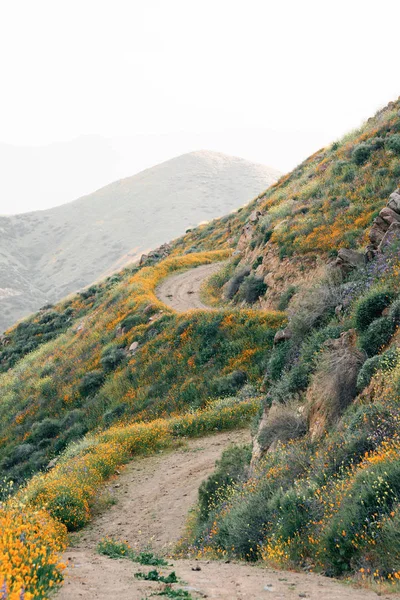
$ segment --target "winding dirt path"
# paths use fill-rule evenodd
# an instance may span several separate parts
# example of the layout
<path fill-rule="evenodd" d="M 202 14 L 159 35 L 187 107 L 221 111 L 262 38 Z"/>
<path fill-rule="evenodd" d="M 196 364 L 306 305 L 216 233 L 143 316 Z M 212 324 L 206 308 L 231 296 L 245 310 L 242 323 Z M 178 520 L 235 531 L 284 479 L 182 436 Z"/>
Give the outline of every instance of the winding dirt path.
<path fill-rule="evenodd" d="M 168 554 L 182 533 L 188 512 L 195 503 L 199 485 L 213 470 L 215 461 L 229 444 L 249 442 L 249 434 L 247 430 L 219 434 L 191 441 L 184 447 L 133 461 L 125 468 L 120 476 L 110 484 L 108 490 L 115 498 L 116 504 L 95 519 L 92 525 L 74 538 L 74 544 L 67 552 L 64 558 L 68 566 L 64 587 L 57 593 L 56 600 L 94 599 L 143 600 L 165 587 L 158 583 L 137 580 L 134 576 L 138 571 L 147 572 L 154 567 L 144 567 L 127 560 L 114 560 L 96 553 L 96 545 L 105 536 L 126 540 L 137 550 L 152 549 L 160 554 Z M 314 600 L 371 600 L 377 598 L 376 592 L 359 589 L 313 574 L 297 573 L 278 571 L 241 563 L 195 560 L 171 560 L 171 567 L 161 569 L 166 575 L 174 569 L 181 582 L 173 587 L 189 590 L 193 598 L 208 598 L 216 600 L 292 600 L 302 598 Z"/>
<path fill-rule="evenodd" d="M 205 265 L 201 265 L 192 269 L 171 276 L 165 279 L 156 289 L 156 295 L 162 302 L 178 312 L 185 312 L 192 309 L 213 310 L 201 301 L 200 294 L 200 290 L 203 282 L 213 274 L 219 270 L 224 263 L 218 262 Z"/>

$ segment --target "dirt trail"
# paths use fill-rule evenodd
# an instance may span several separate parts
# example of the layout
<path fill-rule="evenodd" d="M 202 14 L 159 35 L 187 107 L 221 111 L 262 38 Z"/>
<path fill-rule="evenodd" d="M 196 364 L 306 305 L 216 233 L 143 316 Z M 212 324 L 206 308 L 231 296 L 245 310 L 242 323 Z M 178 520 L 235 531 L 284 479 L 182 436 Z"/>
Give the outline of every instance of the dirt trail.
<path fill-rule="evenodd" d="M 96 544 L 105 536 L 126 540 L 137 550 L 152 549 L 161 554 L 167 554 L 182 534 L 187 514 L 196 501 L 199 484 L 213 471 L 215 461 L 230 443 L 243 443 L 249 441 L 249 432 L 237 431 L 189 441 L 186 447 L 133 461 L 109 487 L 117 502 L 74 539 L 74 546 L 69 549 L 64 557 L 68 567 L 64 586 L 56 596 L 58 600 L 93 599 L 143 600 L 164 587 L 158 583 L 137 580 L 133 575 L 139 571 L 149 571 L 153 567 L 143 567 L 127 560 L 115 560 L 96 554 Z M 194 598 L 206 597 L 217 600 L 259 600 L 264 598 L 288 600 L 307 598 L 314 600 L 371 600 L 378 597 L 376 593 L 351 587 L 317 575 L 277 571 L 245 564 L 189 560 L 173 560 L 170 568 L 161 568 L 166 574 L 174 569 L 182 583 L 174 587 L 188 589 Z"/>
<path fill-rule="evenodd" d="M 157 297 L 164 303 L 178 312 L 185 312 L 193 309 L 212 310 L 200 300 L 200 289 L 204 281 L 213 274 L 219 270 L 224 263 L 219 262 L 205 265 L 202 265 L 184 272 L 168 277 L 157 287 L 156 292 Z"/>

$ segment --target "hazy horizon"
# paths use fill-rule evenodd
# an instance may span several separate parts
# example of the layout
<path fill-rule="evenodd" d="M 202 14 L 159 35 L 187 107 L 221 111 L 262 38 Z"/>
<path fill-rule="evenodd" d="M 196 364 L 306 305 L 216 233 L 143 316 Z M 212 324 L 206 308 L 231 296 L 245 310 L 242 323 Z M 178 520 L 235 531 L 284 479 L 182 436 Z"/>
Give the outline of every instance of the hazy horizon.
<path fill-rule="evenodd" d="M 318 0 L 280 2 L 205 0 L 201 3 L 179 0 L 142 2 L 95 0 L 55 3 L 50 0 L 21 0 L 3 5 L 0 52 L 9 59 L 1 64 L 3 94 L 0 100 L 0 213 L 12 213 L 59 205 L 75 199 L 117 179 L 129 176 L 180 154 L 201 149 L 222 152 L 287 172 L 310 154 L 358 126 L 373 113 L 399 95 L 397 72 L 397 39 L 388 28 L 378 27 L 376 3 L 355 0 L 351 3 L 340 0 L 322 11 Z M 381 0 L 378 12 L 395 22 L 400 9 L 396 0 Z M 20 167 L 14 157 L 20 152 Z"/>

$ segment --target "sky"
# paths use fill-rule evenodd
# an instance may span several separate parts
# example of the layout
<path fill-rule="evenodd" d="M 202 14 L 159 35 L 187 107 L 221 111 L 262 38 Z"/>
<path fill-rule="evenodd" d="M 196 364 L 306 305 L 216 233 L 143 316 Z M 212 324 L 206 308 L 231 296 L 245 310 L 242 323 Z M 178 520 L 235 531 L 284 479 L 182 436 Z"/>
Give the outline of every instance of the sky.
<path fill-rule="evenodd" d="M 9 145 L 49 150 L 56 143 L 90 139 L 106 140 L 122 149 L 124 167 L 115 171 L 126 175 L 186 151 L 203 148 L 232 154 L 287 171 L 315 150 L 358 126 L 378 109 L 399 96 L 398 62 L 399 54 L 398 29 L 400 6 L 399 0 L 338 0 L 331 2 L 307 0 L 48 0 L 0 0 L 0 142 L 5 153 Z M 2 185 L 0 169 L 0 212 L 12 212 Z M 98 175 L 92 179 L 102 184 L 106 175 L 99 163 Z M 25 211 L 35 208 L 27 197 L 21 205 Z M 80 173 L 73 171 L 69 176 L 80 180 Z M 54 205 L 61 202 L 54 188 Z"/>

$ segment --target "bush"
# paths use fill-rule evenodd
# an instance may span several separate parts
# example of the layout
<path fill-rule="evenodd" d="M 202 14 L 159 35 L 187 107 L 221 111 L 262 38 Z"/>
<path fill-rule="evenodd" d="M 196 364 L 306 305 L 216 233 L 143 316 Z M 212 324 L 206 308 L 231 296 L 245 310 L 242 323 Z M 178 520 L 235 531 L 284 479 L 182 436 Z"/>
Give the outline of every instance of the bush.
<path fill-rule="evenodd" d="M 30 437 L 31 440 L 39 441 L 43 439 L 48 439 L 56 437 L 59 433 L 61 429 L 61 422 L 55 419 L 45 418 L 43 421 L 34 423 L 32 426 L 32 429 Z"/>
<path fill-rule="evenodd" d="M 94 395 L 103 384 L 105 377 L 103 371 L 99 370 L 93 370 L 93 371 L 86 373 L 81 380 L 78 387 L 79 392 L 82 397 L 86 397 Z"/>
<path fill-rule="evenodd" d="M 114 423 L 116 421 L 122 417 L 125 412 L 127 407 L 125 403 L 122 403 L 117 405 L 113 408 L 105 412 L 103 416 L 103 420 L 106 426 L 108 427 Z"/>
<path fill-rule="evenodd" d="M 377 319 L 371 323 L 366 331 L 360 336 L 359 343 L 360 346 L 366 353 L 370 357 L 374 356 L 379 353 L 382 348 L 388 344 L 394 332 L 394 325 L 392 320 L 387 317 L 382 317 Z"/>
<path fill-rule="evenodd" d="M 362 165 L 368 161 L 372 152 L 372 148 L 371 145 L 365 143 L 361 143 L 354 148 L 352 152 L 352 159 L 358 166 Z"/>
<path fill-rule="evenodd" d="M 216 468 L 213 474 L 206 480 L 201 485 L 199 489 L 199 501 L 200 519 L 203 521 L 207 520 L 210 512 L 218 507 L 225 499 L 228 488 L 238 481 L 245 480 L 247 473 L 247 468 L 250 463 L 252 453 L 249 445 L 244 446 L 234 446 L 224 451 L 221 458 L 216 464 Z"/>
<path fill-rule="evenodd" d="M 278 310 L 282 311 L 286 310 L 288 306 L 290 301 L 294 295 L 296 293 L 297 289 L 295 286 L 291 285 L 281 294 L 277 308 L 278 308 Z"/>
<path fill-rule="evenodd" d="M 386 148 L 391 151 L 397 155 L 400 155 L 400 134 L 395 134 L 391 136 L 386 140 Z"/>
<path fill-rule="evenodd" d="M 291 341 L 284 341 L 275 346 L 272 352 L 267 364 L 266 377 L 271 380 L 274 381 L 278 380 L 281 376 L 284 369 L 286 365 L 289 353 L 292 346 Z"/>
<path fill-rule="evenodd" d="M 227 283 L 225 289 L 225 298 L 229 300 L 233 299 L 240 287 L 245 278 L 250 274 L 250 268 L 247 266 L 242 268 L 236 273 L 233 276 Z"/>
<path fill-rule="evenodd" d="M 306 423 L 303 417 L 289 406 L 275 404 L 270 409 L 265 426 L 261 430 L 258 437 L 258 442 L 263 450 L 267 450 L 275 442 L 280 441 L 284 443 L 301 437 L 305 435 L 307 431 Z"/>
<path fill-rule="evenodd" d="M 314 374 L 312 384 L 309 390 L 309 397 L 311 401 L 310 410 L 310 415 L 319 414 L 318 420 L 324 422 L 329 425 L 341 415 L 356 395 L 357 376 L 364 361 L 364 355 L 352 345 L 352 340 L 347 336 L 331 342 L 319 360 L 318 367 Z"/>
<path fill-rule="evenodd" d="M 393 321 L 394 325 L 396 326 L 400 324 L 400 298 L 397 298 L 392 304 L 390 307 L 389 314 L 388 313 L 389 318 Z"/>
<path fill-rule="evenodd" d="M 255 270 L 257 269 L 259 265 L 261 265 L 263 260 L 263 256 L 261 254 L 260 257 L 259 255 L 255 261 L 254 261 L 252 265 L 252 269 Z"/>
<path fill-rule="evenodd" d="M 359 393 L 368 386 L 372 378 L 378 370 L 383 370 L 385 371 L 390 370 L 396 366 L 398 358 L 398 354 L 396 349 L 390 349 L 381 355 L 376 355 L 366 360 L 359 373 L 357 380 L 357 389 Z"/>
<path fill-rule="evenodd" d="M 263 279 L 252 275 L 249 275 L 243 282 L 240 288 L 240 294 L 243 299 L 249 304 L 254 304 L 259 298 L 265 294 L 267 290 L 267 286 L 264 282 Z"/>
<path fill-rule="evenodd" d="M 223 376 L 214 379 L 211 383 L 211 389 L 214 396 L 222 396 L 235 395 L 238 390 L 246 383 L 247 379 L 247 374 L 243 371 L 237 370 L 225 376 Z"/>
<path fill-rule="evenodd" d="M 370 536 L 374 537 L 377 522 L 380 516 L 390 513 L 394 504 L 398 502 L 398 496 L 400 492 L 400 461 L 391 462 L 383 461 L 375 463 L 369 470 L 363 470 L 356 475 L 354 482 L 347 497 L 342 503 L 340 509 L 331 522 L 323 541 L 326 554 L 325 558 L 332 567 L 332 575 L 340 575 L 356 567 L 356 561 L 364 546 L 369 543 Z"/>
<path fill-rule="evenodd" d="M 120 324 L 122 329 L 123 328 L 125 331 L 129 331 L 134 327 L 141 324 L 143 320 L 143 318 L 141 314 L 131 314 L 133 315 L 128 315 Z"/>
<path fill-rule="evenodd" d="M 104 351 L 100 362 L 103 367 L 105 371 L 111 371 L 115 369 L 126 357 L 126 353 L 124 349 L 117 347 L 113 346 L 108 348 Z"/>
<path fill-rule="evenodd" d="M 384 309 L 389 306 L 393 299 L 393 294 L 388 291 L 373 291 L 360 299 L 356 305 L 355 316 L 355 325 L 358 331 L 361 332 L 365 331 L 374 320 L 381 316 Z"/>
<path fill-rule="evenodd" d="M 305 336 L 308 336 L 312 329 L 321 327 L 328 322 L 334 314 L 335 307 L 342 302 L 341 275 L 336 272 L 332 271 L 327 273 L 320 283 L 309 288 L 295 298 L 290 307 L 290 328 L 296 339 L 303 341 Z"/>

